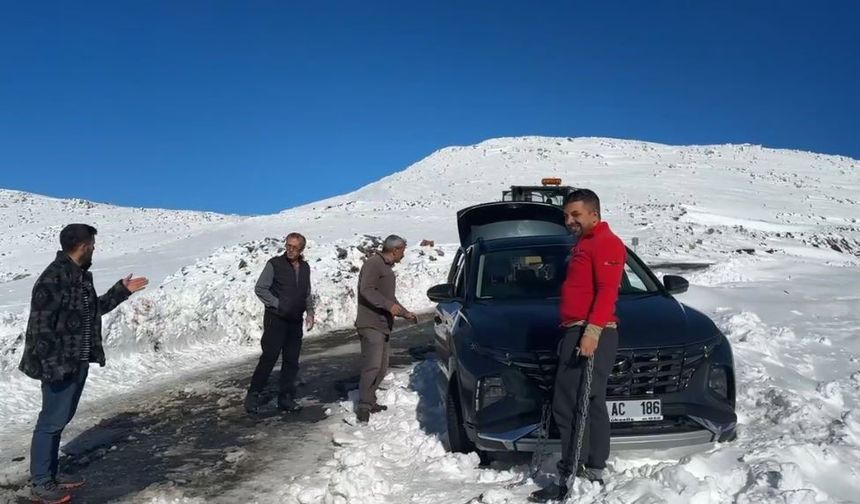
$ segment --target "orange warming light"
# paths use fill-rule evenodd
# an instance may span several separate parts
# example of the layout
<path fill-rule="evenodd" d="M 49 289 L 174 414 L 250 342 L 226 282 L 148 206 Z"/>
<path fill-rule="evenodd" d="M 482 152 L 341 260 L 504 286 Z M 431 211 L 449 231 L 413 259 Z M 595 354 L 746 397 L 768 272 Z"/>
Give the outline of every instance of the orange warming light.
<path fill-rule="evenodd" d="M 562 182 L 561 178 L 543 178 L 541 181 L 542 185 L 548 186 L 546 185 L 560 186 Z"/>

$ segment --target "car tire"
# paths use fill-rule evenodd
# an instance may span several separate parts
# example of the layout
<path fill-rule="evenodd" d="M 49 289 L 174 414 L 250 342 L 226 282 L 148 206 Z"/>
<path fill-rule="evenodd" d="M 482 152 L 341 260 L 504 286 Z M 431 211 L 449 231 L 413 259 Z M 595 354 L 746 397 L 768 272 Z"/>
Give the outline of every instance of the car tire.
<path fill-rule="evenodd" d="M 474 452 L 478 454 L 482 465 L 489 464 L 491 460 L 488 452 L 477 449 L 473 442 L 469 439 L 465 429 L 457 392 L 455 385 L 450 388 L 446 398 L 446 424 L 448 436 L 448 447 L 449 451 L 457 453 L 469 453 Z"/>
<path fill-rule="evenodd" d="M 462 415 L 456 391 L 452 390 L 454 386 L 450 387 L 446 400 L 446 424 L 448 435 L 448 445 L 450 452 L 461 453 L 467 453 L 475 451 L 475 445 L 469 440 L 463 424 Z"/>

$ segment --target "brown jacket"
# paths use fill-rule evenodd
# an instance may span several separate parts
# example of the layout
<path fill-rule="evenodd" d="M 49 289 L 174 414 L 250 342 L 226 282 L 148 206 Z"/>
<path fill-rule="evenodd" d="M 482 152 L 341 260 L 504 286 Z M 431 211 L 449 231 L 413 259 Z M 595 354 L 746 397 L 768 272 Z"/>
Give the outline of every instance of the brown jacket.
<path fill-rule="evenodd" d="M 377 330 L 385 334 L 390 334 L 393 326 L 393 316 L 390 311 L 394 304 L 400 304 L 397 300 L 395 294 L 395 276 L 392 270 L 392 264 L 387 262 L 381 254 L 377 253 L 367 259 L 363 265 L 359 274 L 357 315 L 355 323 L 355 327 L 359 329 L 369 328 Z"/>

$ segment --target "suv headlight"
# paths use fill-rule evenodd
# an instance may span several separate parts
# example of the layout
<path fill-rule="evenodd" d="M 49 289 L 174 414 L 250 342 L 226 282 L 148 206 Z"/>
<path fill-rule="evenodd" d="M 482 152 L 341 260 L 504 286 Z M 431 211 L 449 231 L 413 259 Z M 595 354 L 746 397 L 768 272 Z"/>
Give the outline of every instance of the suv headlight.
<path fill-rule="evenodd" d="M 476 403 L 476 412 L 504 399 L 507 393 L 503 380 L 500 376 L 488 376 L 479 379 L 475 401 Z"/>
<path fill-rule="evenodd" d="M 711 365 L 709 372 L 708 385 L 710 389 L 723 399 L 728 399 L 729 395 L 728 386 L 728 379 L 726 367 L 719 365 Z"/>

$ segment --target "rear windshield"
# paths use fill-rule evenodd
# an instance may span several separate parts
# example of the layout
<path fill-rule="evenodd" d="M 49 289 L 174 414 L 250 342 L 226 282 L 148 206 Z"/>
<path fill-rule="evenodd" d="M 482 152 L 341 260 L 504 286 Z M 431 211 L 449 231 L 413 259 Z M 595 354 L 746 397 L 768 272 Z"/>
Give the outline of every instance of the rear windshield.
<path fill-rule="evenodd" d="M 489 299 L 547 299 L 559 297 L 566 272 L 567 262 L 572 249 L 568 246 L 544 246 L 485 253 L 479 259 L 478 282 L 476 293 L 478 298 Z M 639 264 L 634 261 L 632 257 L 628 257 L 619 294 L 640 294 L 659 291 L 657 287 Z"/>

